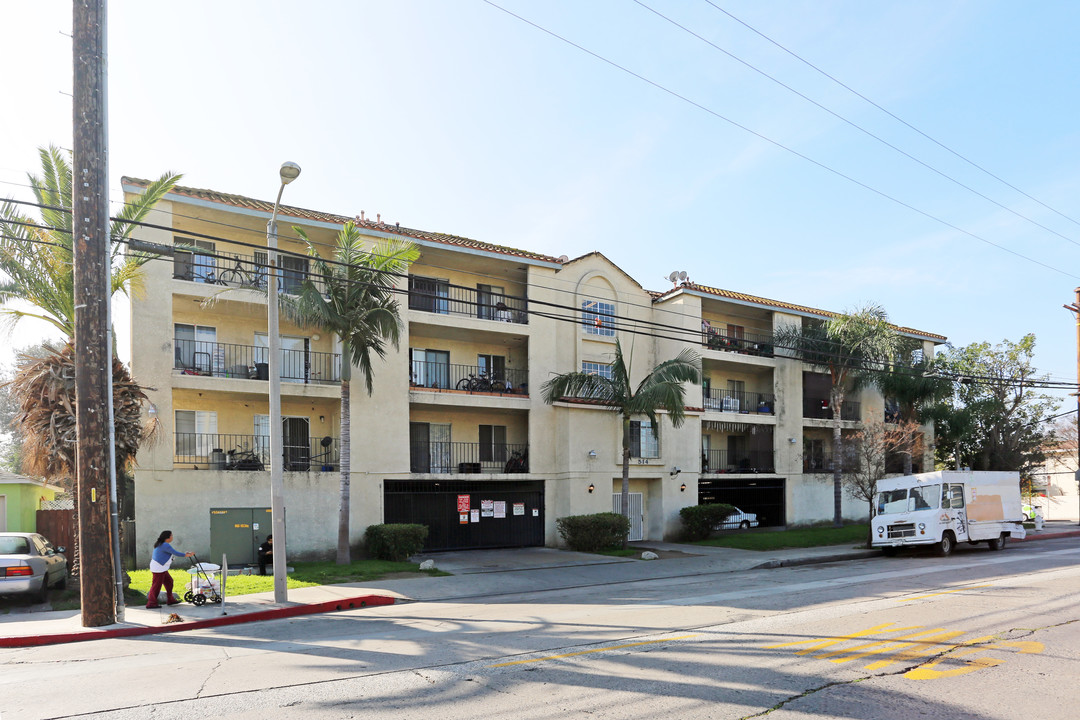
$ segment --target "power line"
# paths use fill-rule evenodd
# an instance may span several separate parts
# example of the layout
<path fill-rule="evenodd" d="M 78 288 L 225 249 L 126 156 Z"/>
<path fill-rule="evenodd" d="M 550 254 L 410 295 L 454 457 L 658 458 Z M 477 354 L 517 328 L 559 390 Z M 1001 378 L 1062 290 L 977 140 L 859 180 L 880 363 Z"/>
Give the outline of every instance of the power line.
<path fill-rule="evenodd" d="M 632 0 L 637 4 L 755 72 L 777 84 L 855 129 L 945 179 L 1008 212 L 1080 248 L 1079 242 L 999 202 L 904 150 L 851 120 L 809 97 L 803 93 L 704 37 L 646 4 L 641 0 Z"/>
<path fill-rule="evenodd" d="M 889 116 L 946 151 L 1008 187 L 1063 218 L 1080 226 L 1079 221 L 1036 198 L 958 152 L 949 147 L 830 74 L 742 20 L 710 0 L 703 1 L 793 57 Z"/>
<path fill-rule="evenodd" d="M 497 4 L 491 0 L 481 1 L 597 59 L 673 97 L 697 108 L 772 145 L 800 158 L 822 169 L 870 192 L 947 227 L 981 242 L 1052 271 L 1080 281 L 1080 276 L 1052 266 L 987 239 L 873 187 L 853 177 L 831 167 L 719 113 L 700 103 L 574 42 L 523 17 Z"/>

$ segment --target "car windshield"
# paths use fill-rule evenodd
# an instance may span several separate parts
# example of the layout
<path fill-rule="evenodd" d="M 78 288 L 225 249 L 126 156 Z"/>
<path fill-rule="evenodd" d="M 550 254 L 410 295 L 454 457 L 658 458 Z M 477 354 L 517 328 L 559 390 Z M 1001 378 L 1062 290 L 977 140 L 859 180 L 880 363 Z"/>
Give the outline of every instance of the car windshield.
<path fill-rule="evenodd" d="M 0 537 L 0 555 L 22 555 L 29 554 L 30 550 L 28 539 L 23 537 Z"/>
<path fill-rule="evenodd" d="M 883 515 L 930 509 L 934 509 L 938 507 L 940 488 L 939 484 L 929 486 L 922 486 L 909 489 L 901 489 L 879 492 L 877 500 L 877 515 Z"/>

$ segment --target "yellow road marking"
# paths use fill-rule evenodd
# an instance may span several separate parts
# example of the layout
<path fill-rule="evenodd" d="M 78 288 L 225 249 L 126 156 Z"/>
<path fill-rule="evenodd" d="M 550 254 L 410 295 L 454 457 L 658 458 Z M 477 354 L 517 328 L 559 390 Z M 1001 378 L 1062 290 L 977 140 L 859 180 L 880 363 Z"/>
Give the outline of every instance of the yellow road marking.
<path fill-rule="evenodd" d="M 872 671 L 898 662 L 911 660 L 928 655 L 941 649 L 942 642 L 962 635 L 967 631 L 949 631 L 921 640 L 909 643 L 907 648 L 903 649 L 886 659 L 868 665 L 863 668 Z"/>
<path fill-rule="evenodd" d="M 884 624 L 875 626 L 863 631 L 833 638 L 817 638 L 765 646 L 766 649 L 771 649 L 794 646 L 809 643 L 817 643 L 809 647 L 795 653 L 801 655 L 809 654 L 817 650 L 847 641 L 853 639 L 866 636 L 883 630 L 893 625 L 895 623 L 886 623 Z M 905 628 L 895 628 L 888 632 L 894 632 L 898 630 L 914 629 L 919 626 Z"/>
<path fill-rule="evenodd" d="M 898 651 L 911 646 L 916 643 L 901 643 L 900 641 L 909 640 L 924 635 L 944 631 L 944 628 L 930 629 L 897 637 L 816 656 L 820 659 L 830 659 L 835 663 L 841 663 L 863 658 L 872 655 Z M 860 650 L 867 651 L 854 653 Z M 844 656 L 837 658 L 838 654 Z"/>
<path fill-rule="evenodd" d="M 601 648 L 592 649 L 538 658 L 508 662 L 489 666 L 495 668 L 573 657 L 587 654 L 627 648 L 651 644 L 674 641 L 697 637 L 697 634 L 688 635 L 668 638 L 658 640 L 644 641 L 623 644 Z"/>
<path fill-rule="evenodd" d="M 904 602 L 938 596 L 946 594 L 961 592 L 971 589 L 990 587 L 993 586 L 990 584 L 986 584 L 982 585 L 976 585 L 939 592 L 899 599 L 899 602 Z"/>

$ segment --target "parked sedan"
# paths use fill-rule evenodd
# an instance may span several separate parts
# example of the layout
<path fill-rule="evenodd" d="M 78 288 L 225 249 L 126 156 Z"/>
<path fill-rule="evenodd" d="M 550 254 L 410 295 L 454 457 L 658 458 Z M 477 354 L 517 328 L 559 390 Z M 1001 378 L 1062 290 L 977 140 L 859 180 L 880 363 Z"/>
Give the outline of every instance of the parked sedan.
<path fill-rule="evenodd" d="M 726 517 L 721 523 L 718 529 L 732 529 L 737 528 L 742 529 L 746 529 L 759 526 L 758 516 L 754 513 L 750 513 L 744 512 L 736 507 L 733 512 Z"/>
<path fill-rule="evenodd" d="M 0 595 L 34 595 L 39 602 L 46 602 L 49 587 L 61 589 L 67 585 L 67 561 L 63 553 L 64 547 L 54 549 L 47 539 L 36 533 L 0 533 Z"/>

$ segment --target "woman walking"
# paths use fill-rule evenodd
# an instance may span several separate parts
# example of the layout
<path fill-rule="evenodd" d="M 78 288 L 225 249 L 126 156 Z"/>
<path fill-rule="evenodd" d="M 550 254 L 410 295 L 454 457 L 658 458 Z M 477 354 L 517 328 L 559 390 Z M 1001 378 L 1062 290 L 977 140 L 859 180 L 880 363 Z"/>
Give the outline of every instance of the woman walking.
<path fill-rule="evenodd" d="M 152 573 L 152 583 L 148 596 L 147 609 L 154 609 L 160 607 L 158 599 L 159 592 L 164 585 L 167 596 L 167 605 L 174 605 L 180 602 L 172 593 L 174 583 L 169 571 L 174 557 L 193 557 L 193 552 L 180 552 L 171 546 L 172 536 L 172 531 L 166 530 L 161 533 L 155 543 L 150 564 L 150 569 Z"/>

